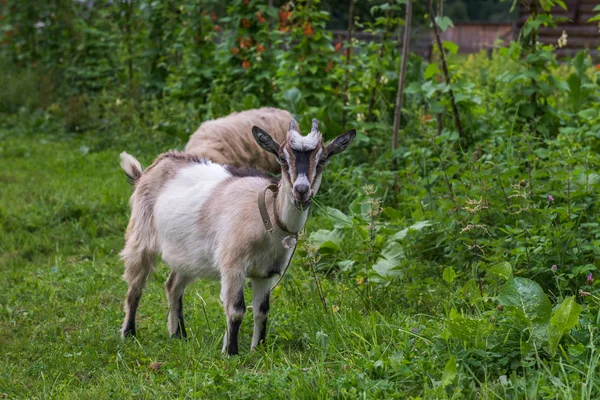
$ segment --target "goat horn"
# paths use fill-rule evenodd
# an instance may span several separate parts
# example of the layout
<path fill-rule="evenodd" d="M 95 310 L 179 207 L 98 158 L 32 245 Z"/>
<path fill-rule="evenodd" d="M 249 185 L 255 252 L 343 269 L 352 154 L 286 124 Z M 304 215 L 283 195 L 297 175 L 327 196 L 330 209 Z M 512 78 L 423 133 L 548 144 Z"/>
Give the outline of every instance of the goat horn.
<path fill-rule="evenodd" d="M 319 123 L 317 119 L 315 118 L 313 118 L 312 121 L 312 126 L 311 131 L 316 133 L 319 132 Z"/>
<path fill-rule="evenodd" d="M 290 120 L 289 129 L 291 131 L 297 131 L 298 133 L 298 128 L 297 123 L 295 119 Z"/>

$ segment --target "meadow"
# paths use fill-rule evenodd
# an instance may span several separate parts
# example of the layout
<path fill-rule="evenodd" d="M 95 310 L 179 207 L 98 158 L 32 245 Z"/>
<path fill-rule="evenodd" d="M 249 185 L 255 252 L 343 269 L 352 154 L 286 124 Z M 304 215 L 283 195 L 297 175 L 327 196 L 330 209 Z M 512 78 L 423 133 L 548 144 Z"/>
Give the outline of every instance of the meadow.
<path fill-rule="evenodd" d="M 361 42 L 334 37 L 326 28 L 330 15 L 316 1 L 276 2 L 274 8 L 259 0 L 233 0 L 226 5 L 210 0 L 49 3 L 10 0 L 0 13 L 0 67 L 0 338 L 0 399 L 77 398 L 205 398 L 594 399 L 600 397 L 599 361 L 600 291 L 600 65 L 585 51 L 559 61 L 555 46 L 536 43 L 536 29 L 554 20 L 548 11 L 532 16 L 515 41 L 480 54 L 462 55 L 455 44 L 445 41 L 429 58 L 408 54 L 397 146 L 392 144 L 400 61 L 397 40 L 405 19 L 405 2 L 376 1 L 355 19 L 356 28 L 376 34 L 382 40 Z M 126 286 L 119 256 L 129 215 L 130 188 L 119 166 L 119 153 L 125 150 L 148 166 L 160 152 L 181 148 L 202 121 L 263 105 L 289 109 L 305 133 L 314 117 L 328 140 L 350 127 L 359 131 L 350 149 L 329 164 L 288 273 L 273 291 L 266 346 L 250 352 L 252 309 L 248 310 L 240 335 L 240 356 L 228 357 L 220 352 L 225 327 L 218 282 L 200 281 L 189 286 L 184 298 L 188 341 L 168 339 L 165 285 L 168 268 L 160 263 L 142 297 L 135 340 L 119 337 Z M 427 9 L 417 1 L 412 24 L 428 27 Z M 439 30 L 449 28 L 448 17 L 436 19 Z M 548 10 L 559 1 L 544 1 Z"/>

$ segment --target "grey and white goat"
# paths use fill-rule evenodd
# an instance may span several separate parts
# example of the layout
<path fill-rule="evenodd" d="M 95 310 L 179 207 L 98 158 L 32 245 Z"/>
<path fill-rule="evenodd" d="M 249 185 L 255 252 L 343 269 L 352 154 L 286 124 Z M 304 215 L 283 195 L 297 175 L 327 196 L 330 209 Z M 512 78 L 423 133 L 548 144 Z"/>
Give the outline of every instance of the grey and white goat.
<path fill-rule="evenodd" d="M 324 145 L 317 121 L 313 120 L 311 132 L 305 136 L 300 135 L 296 122 L 292 119 L 284 143 L 279 143 L 259 127 L 252 127 L 252 135 L 261 148 L 273 154 L 280 165 L 282 178 L 278 182 L 259 171 L 220 165 L 188 153 L 170 152 L 161 155 L 144 172 L 140 163 L 128 153 L 121 153 L 121 166 L 135 187 L 131 200 L 131 216 L 126 234 L 126 243 L 121 255 L 125 264 L 124 278 L 128 284 L 125 306 L 126 315 L 122 329 L 123 336 L 135 335 L 135 317 L 144 285 L 154 266 L 159 252 L 171 271 L 165 286 L 169 307 L 168 322 L 169 332 L 172 337 L 186 337 L 182 308 L 182 301 L 185 285 L 199 278 L 221 280 L 221 296 L 227 320 L 223 349 L 231 355 L 238 353 L 238 332 L 246 310 L 244 299 L 244 285 L 246 278 L 251 278 L 254 321 L 252 349 L 265 340 L 271 278 L 282 271 L 292 255 L 292 249 L 283 245 L 284 239 L 299 232 L 305 224 L 310 203 L 319 188 L 324 167 L 332 156 L 345 150 L 355 138 L 356 130 L 350 130 Z M 259 213 L 258 198 L 261 193 L 267 195 Z M 276 221 L 273 230 L 267 230 L 266 220 Z M 278 185 L 272 194 L 265 189 L 274 184 Z M 262 212 L 269 213 L 266 218 L 261 217 Z"/>

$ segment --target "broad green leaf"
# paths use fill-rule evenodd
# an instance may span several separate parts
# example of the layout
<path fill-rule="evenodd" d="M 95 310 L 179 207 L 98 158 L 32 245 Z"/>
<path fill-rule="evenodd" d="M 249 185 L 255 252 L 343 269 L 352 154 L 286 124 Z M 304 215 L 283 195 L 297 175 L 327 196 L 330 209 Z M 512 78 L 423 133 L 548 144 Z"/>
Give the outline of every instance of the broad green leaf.
<path fill-rule="evenodd" d="M 411 83 L 405 88 L 405 92 L 406 94 L 410 94 L 419 93 L 421 90 L 421 84 L 418 82 L 416 81 Z M 429 67 L 430 66 L 426 67 L 429 68 Z M 424 77 L 427 78 L 427 76 Z"/>
<path fill-rule="evenodd" d="M 442 374 L 441 383 L 442 387 L 446 387 L 453 382 L 457 375 L 456 356 L 452 355 L 446 364 L 444 370 Z"/>
<path fill-rule="evenodd" d="M 588 20 L 587 22 L 593 22 L 600 21 L 600 15 L 597 15 L 589 19 Z"/>
<path fill-rule="evenodd" d="M 405 258 L 404 251 L 402 245 L 394 241 L 390 241 L 383 250 L 380 257 L 372 267 L 375 272 L 383 277 L 394 277 L 399 276 L 403 273 L 400 270 L 396 269 L 399 265 L 401 260 Z"/>
<path fill-rule="evenodd" d="M 316 342 L 321 348 L 326 349 L 328 348 L 329 344 L 329 335 L 321 331 L 317 331 L 316 336 Z"/>
<path fill-rule="evenodd" d="M 562 336 L 569 332 L 578 322 L 582 307 L 574 301 L 574 295 L 565 299 L 557 308 L 551 318 L 548 333 L 548 346 L 550 355 L 554 355 Z"/>
<path fill-rule="evenodd" d="M 450 334 L 456 339 L 463 341 L 467 345 L 480 348 L 486 348 L 486 341 L 487 335 L 493 330 L 493 325 L 485 319 L 479 319 L 462 316 L 453 308 L 450 312 L 449 318 L 447 320 L 447 324 Z"/>
<path fill-rule="evenodd" d="M 534 154 L 540 158 L 541 159 L 547 159 L 550 153 L 550 152 L 547 148 L 543 148 L 541 147 L 534 150 Z"/>
<path fill-rule="evenodd" d="M 587 108 L 583 110 L 581 110 L 578 114 L 579 116 L 587 120 L 591 120 L 597 118 L 598 116 L 598 112 L 596 109 L 592 108 Z"/>
<path fill-rule="evenodd" d="M 400 231 L 390 237 L 390 240 L 401 240 L 405 238 L 410 230 L 413 230 L 417 231 L 421 230 L 426 227 L 432 226 L 432 222 L 428 220 L 424 220 L 416 223 L 411 226 Z"/>
<path fill-rule="evenodd" d="M 512 277 L 512 267 L 510 263 L 506 262 L 501 262 L 499 263 L 494 265 L 489 269 L 488 273 L 504 279 L 507 280 Z"/>
<path fill-rule="evenodd" d="M 450 27 L 454 27 L 453 23 L 449 17 L 445 16 L 441 17 L 437 16 L 435 18 L 436 25 L 437 24 L 443 32 L 447 30 Z"/>
<path fill-rule="evenodd" d="M 393 260 L 388 260 L 383 258 L 379 258 L 375 264 L 372 267 L 375 272 L 382 277 L 390 278 L 395 277 L 402 275 L 402 272 L 396 269 L 399 265 Z"/>
<path fill-rule="evenodd" d="M 284 92 L 283 97 L 284 103 L 287 108 L 292 112 L 296 111 L 300 104 L 302 98 L 302 94 L 300 90 L 296 87 L 292 87 L 292 88 Z"/>
<path fill-rule="evenodd" d="M 369 219 L 371 218 L 367 218 L 367 215 L 370 210 L 370 207 L 363 199 L 359 197 L 358 197 L 350 204 L 349 209 L 354 217 L 359 217 L 365 219 Z"/>
<path fill-rule="evenodd" d="M 559 6 L 565 10 L 567 10 L 567 7 L 564 1 L 562 0 L 554 0 L 554 3 Z"/>
<path fill-rule="evenodd" d="M 243 105 L 244 109 L 250 109 L 260 107 L 260 100 L 253 94 L 247 94 L 242 100 Z"/>
<path fill-rule="evenodd" d="M 457 54 L 459 47 L 456 43 L 448 41 L 444 41 L 442 45 L 446 50 L 452 54 Z"/>
<path fill-rule="evenodd" d="M 310 235 L 310 240 L 313 244 L 317 245 L 319 249 L 330 249 L 335 251 L 339 250 L 339 247 L 343 236 L 342 231 L 336 228 L 332 231 L 327 230 L 323 229 L 318 230 Z"/>
<path fill-rule="evenodd" d="M 576 110 L 580 110 L 581 94 L 581 78 L 575 73 L 571 73 L 567 79 L 567 83 L 569 88 L 569 100 L 571 107 L 571 109 Z"/>
<path fill-rule="evenodd" d="M 434 76 L 440 72 L 438 65 L 435 63 L 430 63 L 426 68 L 424 72 L 424 77 L 425 79 L 429 79 Z"/>
<path fill-rule="evenodd" d="M 448 267 L 444 269 L 442 278 L 448 283 L 452 283 L 454 280 L 457 274 L 456 273 L 452 267 Z"/>
<path fill-rule="evenodd" d="M 459 165 L 454 164 L 446 168 L 445 172 L 448 177 L 453 177 L 456 172 L 460 169 Z"/>
<path fill-rule="evenodd" d="M 349 260 L 342 260 L 337 263 L 338 267 L 343 271 L 348 271 L 354 268 L 354 266 L 356 263 L 355 261 Z"/>
<path fill-rule="evenodd" d="M 390 240 L 383 250 L 381 254 L 382 256 L 389 260 L 399 260 L 405 258 L 403 247 L 401 244 L 391 241 Z"/>
<path fill-rule="evenodd" d="M 554 76 L 550 76 L 549 78 L 549 82 L 548 82 L 554 90 L 563 91 L 568 92 L 570 89 L 569 84 L 562 80 L 563 79 L 558 79 Z"/>
<path fill-rule="evenodd" d="M 322 211 L 334 225 L 335 228 L 339 228 L 348 227 L 352 225 L 352 219 L 346 215 L 342 212 L 334 208 L 330 207 L 324 207 Z"/>
<path fill-rule="evenodd" d="M 404 218 L 404 213 L 394 208 L 390 207 L 384 207 L 383 210 L 384 215 L 389 218 L 392 223 L 398 224 L 402 222 Z"/>
<path fill-rule="evenodd" d="M 501 304 L 521 310 L 529 321 L 540 323 L 549 321 L 551 312 L 551 303 L 539 285 L 535 282 L 529 279 L 520 277 L 514 278 L 510 277 L 506 283 L 501 293 L 498 298 Z"/>

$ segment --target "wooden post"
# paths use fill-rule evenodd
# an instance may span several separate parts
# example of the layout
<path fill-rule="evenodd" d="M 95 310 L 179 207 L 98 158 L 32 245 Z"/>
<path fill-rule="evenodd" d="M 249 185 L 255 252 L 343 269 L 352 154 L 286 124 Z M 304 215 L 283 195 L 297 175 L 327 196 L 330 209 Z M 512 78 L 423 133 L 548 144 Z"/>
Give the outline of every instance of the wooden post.
<path fill-rule="evenodd" d="M 435 21 L 435 17 L 431 1 L 429 1 L 428 5 L 430 17 L 434 30 L 436 40 L 440 53 L 442 65 L 446 83 L 449 87 L 451 83 L 450 80 L 448 68 L 442 43 L 439 32 L 439 28 Z M 451 88 L 449 88 L 448 91 L 451 102 L 453 112 L 455 121 L 456 128 L 458 132 L 461 139 L 466 139 L 463 132 L 459 113 L 457 108 L 455 99 L 454 94 Z"/>
<path fill-rule="evenodd" d="M 345 129 L 347 112 L 346 108 L 348 104 L 348 95 L 350 75 L 350 66 L 352 46 L 352 38 L 354 6 L 354 0 L 350 0 L 349 17 L 347 40 L 346 70 L 344 87 L 343 106 L 344 106 L 342 116 L 342 128 Z"/>
<path fill-rule="evenodd" d="M 372 88 L 370 98 L 368 110 L 365 120 L 367 122 L 371 122 L 374 110 L 375 103 L 376 91 L 378 85 L 381 77 L 381 74 L 379 70 L 377 70 L 375 76 L 375 84 Z M 381 59 L 385 54 L 385 43 L 391 35 L 390 31 L 391 19 L 391 12 L 389 8 L 386 12 L 386 22 L 384 30 L 381 46 L 378 53 L 378 57 Z"/>
<path fill-rule="evenodd" d="M 401 61 L 396 99 L 396 104 L 394 116 L 392 150 L 393 151 L 398 148 L 398 136 L 401 118 L 401 113 L 403 102 L 403 95 L 406 71 L 406 63 L 408 55 L 410 42 L 410 35 L 412 12 L 412 0 L 408 0 L 406 7 L 405 27 L 404 34 Z"/>

